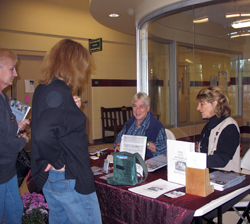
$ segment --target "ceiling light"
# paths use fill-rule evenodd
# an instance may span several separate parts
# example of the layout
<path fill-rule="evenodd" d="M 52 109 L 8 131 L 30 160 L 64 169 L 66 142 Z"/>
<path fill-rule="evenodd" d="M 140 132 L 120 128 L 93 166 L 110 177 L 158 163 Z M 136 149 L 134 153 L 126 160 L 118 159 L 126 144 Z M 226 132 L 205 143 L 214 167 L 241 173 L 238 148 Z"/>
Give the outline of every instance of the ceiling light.
<path fill-rule="evenodd" d="M 240 35 L 242 36 L 250 36 L 250 33 L 244 33 L 242 34 Z"/>
<path fill-rule="evenodd" d="M 250 27 L 250 19 L 245 19 L 247 20 L 241 20 L 235 21 L 232 23 L 231 24 L 232 27 L 236 29 L 240 28 L 249 27 Z"/>
<path fill-rule="evenodd" d="M 231 38 L 233 38 L 240 37 L 240 35 L 238 34 L 237 35 L 233 35 L 229 37 Z"/>
<path fill-rule="evenodd" d="M 208 22 L 209 21 L 208 17 L 203 18 L 195 19 L 194 18 L 193 23 L 201 23 Z"/>
<path fill-rule="evenodd" d="M 250 14 L 248 13 L 240 13 L 242 14 L 238 13 L 231 13 L 233 14 L 228 14 L 224 17 L 228 18 L 241 17 L 239 16 L 244 17 L 250 16 Z"/>
<path fill-rule="evenodd" d="M 116 18 L 120 16 L 119 14 L 115 13 L 110 13 L 112 14 L 107 15 L 112 18 Z"/>
<path fill-rule="evenodd" d="M 194 62 L 189 59 L 185 59 L 185 61 L 189 63 L 193 63 Z"/>
<path fill-rule="evenodd" d="M 250 14 L 248 13 L 242 13 L 241 16 L 250 16 Z"/>
<path fill-rule="evenodd" d="M 226 17 L 227 18 L 239 17 L 241 15 L 238 13 L 234 13 L 236 14 L 227 14 Z"/>

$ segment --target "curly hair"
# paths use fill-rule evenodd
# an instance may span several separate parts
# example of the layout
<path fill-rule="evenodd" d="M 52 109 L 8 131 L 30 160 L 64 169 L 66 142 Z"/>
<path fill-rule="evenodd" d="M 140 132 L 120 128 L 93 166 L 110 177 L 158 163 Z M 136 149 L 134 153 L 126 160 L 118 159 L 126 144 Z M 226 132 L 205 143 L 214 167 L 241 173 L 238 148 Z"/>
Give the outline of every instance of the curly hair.
<path fill-rule="evenodd" d="M 230 109 L 229 101 L 226 95 L 225 94 L 219 87 L 215 86 L 213 87 L 211 87 L 205 88 L 199 91 L 196 98 L 199 102 L 208 102 L 213 103 L 211 102 L 217 101 L 217 104 L 214 111 L 217 117 L 220 118 L 223 116 L 227 116 L 226 117 L 230 116 L 231 112 L 231 107 Z"/>
<path fill-rule="evenodd" d="M 79 43 L 69 39 L 63 39 L 56 44 L 46 55 L 43 60 L 39 81 L 42 84 L 49 84 L 56 78 L 64 81 L 67 86 L 69 86 L 72 91 L 79 89 L 81 86 L 86 73 L 89 69 L 91 64 L 91 57 L 89 51 Z"/>

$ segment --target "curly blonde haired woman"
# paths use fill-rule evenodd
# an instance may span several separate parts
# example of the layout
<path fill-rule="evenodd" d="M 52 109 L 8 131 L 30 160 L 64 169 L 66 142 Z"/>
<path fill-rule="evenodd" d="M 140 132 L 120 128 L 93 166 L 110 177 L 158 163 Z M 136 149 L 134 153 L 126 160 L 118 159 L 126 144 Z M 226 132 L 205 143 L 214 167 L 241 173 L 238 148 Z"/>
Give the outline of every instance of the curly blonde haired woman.
<path fill-rule="evenodd" d="M 230 116 L 231 112 L 228 99 L 224 92 L 217 87 L 211 87 L 200 90 L 197 96 L 198 104 L 197 110 L 199 110 L 203 119 L 207 119 L 208 123 L 204 127 L 201 133 L 200 138 L 200 146 L 199 148 L 200 152 L 207 153 L 207 167 L 210 168 L 223 169 L 221 170 L 240 172 L 240 134 L 238 125 L 236 121 Z"/>

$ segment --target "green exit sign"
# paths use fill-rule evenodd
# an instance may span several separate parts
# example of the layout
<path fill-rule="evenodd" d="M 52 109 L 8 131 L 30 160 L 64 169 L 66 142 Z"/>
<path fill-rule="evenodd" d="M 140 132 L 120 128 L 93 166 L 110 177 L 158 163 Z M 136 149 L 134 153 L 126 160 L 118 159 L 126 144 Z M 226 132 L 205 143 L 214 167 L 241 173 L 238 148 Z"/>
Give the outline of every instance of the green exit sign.
<path fill-rule="evenodd" d="M 89 39 L 89 50 L 92 54 L 92 52 L 102 51 L 102 38 L 97 38 L 99 39 Z"/>

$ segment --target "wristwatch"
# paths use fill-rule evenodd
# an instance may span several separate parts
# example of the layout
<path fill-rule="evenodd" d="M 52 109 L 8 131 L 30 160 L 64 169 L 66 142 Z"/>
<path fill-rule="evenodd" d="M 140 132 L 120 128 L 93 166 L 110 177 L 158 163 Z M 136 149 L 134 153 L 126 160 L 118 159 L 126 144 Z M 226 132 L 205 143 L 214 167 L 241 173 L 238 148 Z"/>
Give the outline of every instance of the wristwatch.
<path fill-rule="evenodd" d="M 146 146 L 149 147 L 150 146 L 150 142 L 147 142 Z"/>

